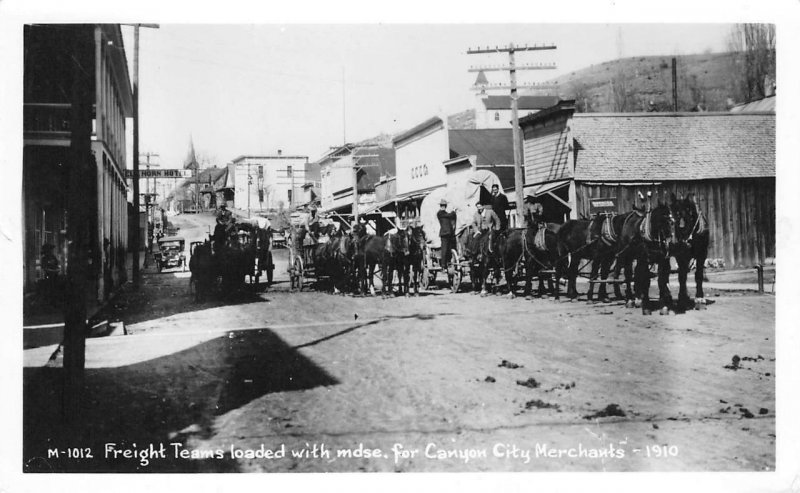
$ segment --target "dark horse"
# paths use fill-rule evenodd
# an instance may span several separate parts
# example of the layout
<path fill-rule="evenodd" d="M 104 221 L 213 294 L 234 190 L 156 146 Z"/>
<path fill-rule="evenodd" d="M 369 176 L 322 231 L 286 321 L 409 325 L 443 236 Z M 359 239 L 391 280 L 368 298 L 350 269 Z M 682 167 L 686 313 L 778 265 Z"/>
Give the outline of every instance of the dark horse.
<path fill-rule="evenodd" d="M 392 280 L 394 272 L 398 273 L 401 283 L 404 270 L 405 259 L 409 252 L 408 236 L 405 230 L 400 229 L 395 232 L 390 232 L 380 236 L 369 236 L 364 243 L 364 259 L 370 292 L 375 295 L 374 282 L 374 273 L 377 266 L 381 266 L 382 294 L 385 297 L 392 294 Z"/>
<path fill-rule="evenodd" d="M 218 271 L 212 252 L 211 244 L 208 240 L 203 243 L 196 246 L 190 258 L 189 266 L 191 273 L 190 284 L 194 285 L 195 302 L 202 302 L 212 290 L 217 279 Z"/>
<path fill-rule="evenodd" d="M 505 249 L 506 235 L 496 231 L 485 231 L 477 234 L 469 227 L 460 238 L 465 259 L 470 262 L 470 277 L 474 292 L 480 292 L 481 296 L 487 296 L 490 276 L 494 272 L 494 282 L 492 286 L 493 293 L 498 286 L 504 263 L 503 253 Z"/>
<path fill-rule="evenodd" d="M 708 254 L 709 238 L 709 230 L 707 221 L 694 200 L 694 195 L 690 194 L 687 198 L 676 199 L 673 193 L 670 207 L 676 222 L 675 229 L 675 240 L 669 252 L 676 260 L 678 269 L 679 291 L 677 309 L 683 311 L 690 307 L 690 303 L 686 283 L 691 259 L 695 261 L 695 274 L 696 292 L 694 302 L 695 309 L 705 308 L 706 303 L 703 290 L 704 265 Z"/>
<path fill-rule="evenodd" d="M 544 292 L 544 279 L 548 278 L 549 291 L 554 294 L 555 299 L 559 299 L 560 293 L 560 279 L 566 270 L 567 260 L 567 255 L 558 241 L 557 233 L 560 229 L 559 225 L 550 223 L 544 224 L 538 224 L 534 221 L 529 221 L 527 227 L 523 229 L 515 229 L 509 234 L 504 247 L 504 271 L 509 290 L 509 297 L 514 298 L 519 269 L 524 269 L 525 281 L 524 295 L 527 299 L 531 299 L 532 279 L 535 275 L 539 282 L 537 295 L 541 297 Z"/>
<path fill-rule="evenodd" d="M 647 212 L 636 212 L 624 222 L 619 238 L 619 250 L 616 271 L 624 265 L 626 286 L 626 306 L 630 307 L 635 306 L 635 298 L 640 298 L 643 314 L 648 315 L 652 312 L 649 306 L 650 270 L 650 263 L 657 264 L 659 296 L 662 314 L 668 313 L 672 300 L 671 295 L 667 286 L 671 269 L 670 262 L 670 250 L 675 240 L 675 222 L 669 206 L 665 204 L 661 204 Z M 635 261 L 636 267 L 633 276 L 635 292 L 631 292 L 631 272 Z"/>
<path fill-rule="evenodd" d="M 407 228 L 408 246 L 408 253 L 406 257 L 404 265 L 403 280 L 405 293 L 409 295 L 409 282 L 413 283 L 414 295 L 419 296 L 419 287 L 420 279 L 423 274 L 424 250 L 426 242 L 426 237 L 422 225 L 414 225 Z"/>
<path fill-rule="evenodd" d="M 568 221 L 562 225 L 558 232 L 558 239 L 562 249 L 570 253 L 568 272 L 567 295 L 572 299 L 577 297 L 576 281 L 579 271 L 581 259 L 591 261 L 590 281 L 597 281 L 598 275 L 602 281 L 607 280 L 619 248 L 618 239 L 625 224 L 636 212 L 630 212 L 625 214 L 615 215 L 598 215 L 589 220 L 581 219 Z M 601 282 L 598 291 L 598 300 L 607 301 L 607 288 L 605 282 Z M 588 301 L 593 301 L 594 289 L 594 283 L 590 282 L 587 297 Z M 615 296 L 622 299 L 622 294 L 618 283 L 614 283 Z"/>

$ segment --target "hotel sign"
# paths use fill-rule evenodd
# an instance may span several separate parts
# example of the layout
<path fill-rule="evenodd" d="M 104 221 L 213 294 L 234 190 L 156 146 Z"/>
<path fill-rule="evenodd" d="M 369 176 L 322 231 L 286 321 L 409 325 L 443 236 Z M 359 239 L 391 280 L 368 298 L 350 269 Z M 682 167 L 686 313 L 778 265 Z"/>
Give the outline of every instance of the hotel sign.
<path fill-rule="evenodd" d="M 193 170 L 189 169 L 140 169 L 138 173 L 138 178 L 189 178 L 193 176 Z M 126 169 L 125 172 L 126 179 L 131 179 L 135 178 L 134 171 L 131 169 Z"/>

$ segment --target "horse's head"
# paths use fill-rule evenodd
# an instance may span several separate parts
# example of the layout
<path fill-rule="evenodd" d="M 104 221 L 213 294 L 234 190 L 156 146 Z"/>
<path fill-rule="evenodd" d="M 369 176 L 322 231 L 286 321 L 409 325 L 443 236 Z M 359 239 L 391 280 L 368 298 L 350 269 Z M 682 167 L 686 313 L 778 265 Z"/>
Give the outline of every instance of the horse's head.
<path fill-rule="evenodd" d="M 659 203 L 656 207 L 651 210 L 650 217 L 650 236 L 655 241 L 665 242 L 668 245 L 676 242 L 676 233 L 675 220 L 670 207 L 666 204 Z"/>
<path fill-rule="evenodd" d="M 413 225 L 408 228 L 407 233 L 409 244 L 409 249 L 411 254 L 419 254 L 421 253 L 426 242 L 426 236 L 422 225 Z"/>
<path fill-rule="evenodd" d="M 409 255 L 409 240 L 408 235 L 405 229 L 399 229 L 395 232 L 389 233 L 386 234 L 386 250 L 392 255 Z"/>
<path fill-rule="evenodd" d="M 695 231 L 699 223 L 700 215 L 693 193 L 685 198 L 681 197 L 676 199 L 673 193 L 670 207 L 676 222 L 675 228 L 676 234 L 676 240 L 679 242 L 687 242 Z"/>

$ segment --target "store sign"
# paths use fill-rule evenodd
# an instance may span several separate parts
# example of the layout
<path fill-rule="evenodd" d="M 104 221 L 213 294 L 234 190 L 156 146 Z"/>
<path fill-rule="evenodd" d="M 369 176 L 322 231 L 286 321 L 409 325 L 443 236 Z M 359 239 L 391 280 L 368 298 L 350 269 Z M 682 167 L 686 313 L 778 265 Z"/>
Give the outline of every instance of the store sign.
<path fill-rule="evenodd" d="M 615 213 L 617 210 L 617 201 L 616 197 L 607 197 L 605 198 L 597 198 L 589 199 L 590 214 L 611 213 Z"/>
<path fill-rule="evenodd" d="M 139 169 L 138 174 L 138 178 L 191 178 L 193 176 L 193 170 L 187 169 Z M 134 179 L 136 176 L 133 169 L 126 169 L 125 172 L 126 179 Z"/>

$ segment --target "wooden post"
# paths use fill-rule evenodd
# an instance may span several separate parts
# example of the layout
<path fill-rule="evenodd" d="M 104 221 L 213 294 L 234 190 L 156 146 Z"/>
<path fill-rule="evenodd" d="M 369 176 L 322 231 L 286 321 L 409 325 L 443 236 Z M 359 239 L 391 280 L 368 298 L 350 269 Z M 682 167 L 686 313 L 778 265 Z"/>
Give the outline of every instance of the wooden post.
<path fill-rule="evenodd" d="M 133 189 L 133 208 L 135 216 L 135 225 L 132 232 L 131 245 L 133 263 L 132 267 L 133 281 L 134 288 L 138 288 L 140 284 L 140 280 L 139 257 L 141 240 L 139 226 L 140 228 L 139 165 L 139 126 L 138 103 L 139 37 L 139 25 L 134 25 L 134 57 L 132 90 L 133 94 L 133 171 L 134 177 L 132 181 Z"/>
<path fill-rule="evenodd" d="M 63 345 L 64 350 L 62 415 L 67 423 L 76 420 L 80 414 L 80 406 L 84 379 L 88 276 L 88 253 L 91 233 L 89 215 L 91 207 L 90 194 L 86 193 L 87 185 L 94 179 L 88 165 L 93 159 L 91 147 L 92 97 L 90 89 L 92 85 L 91 75 L 86 74 L 80 64 L 90 59 L 87 55 L 92 46 L 88 39 L 82 38 L 83 29 L 76 27 L 72 44 L 71 69 L 72 78 L 71 95 L 71 115 L 67 203 L 67 230 L 68 252 L 64 314 L 65 326 Z"/>

